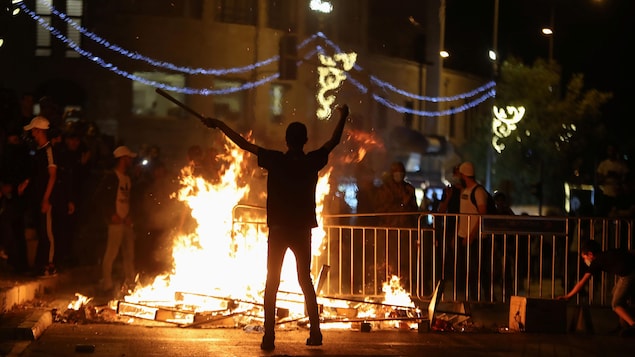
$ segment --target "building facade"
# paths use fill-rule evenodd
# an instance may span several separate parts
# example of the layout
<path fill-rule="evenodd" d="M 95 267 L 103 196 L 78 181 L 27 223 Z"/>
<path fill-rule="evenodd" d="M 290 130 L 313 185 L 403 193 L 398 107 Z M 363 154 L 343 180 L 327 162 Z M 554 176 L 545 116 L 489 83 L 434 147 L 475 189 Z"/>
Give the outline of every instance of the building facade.
<path fill-rule="evenodd" d="M 405 1 L 403 5 L 428 22 L 426 26 L 415 26 L 404 18 L 403 28 L 389 24 L 383 1 L 352 0 L 326 1 L 263 0 L 28 0 L 12 5 L 20 11 L 10 17 L 3 45 L 0 49 L 0 64 L 6 71 L 0 84 L 19 93 L 32 92 L 39 96 L 50 95 L 63 107 L 77 109 L 85 120 L 92 121 L 105 133 L 134 148 L 158 145 L 168 160 L 178 166 L 190 144 L 211 145 L 215 137 L 202 127 L 197 118 L 155 92 L 159 87 L 201 115 L 218 117 L 242 132 L 253 131 L 256 143 L 284 150 L 284 126 L 293 121 L 302 121 L 310 128 L 309 149 L 324 142 L 331 134 L 332 123 L 318 114 L 336 103 L 348 103 L 353 114 L 353 128 L 380 136 L 390 152 L 372 166 L 380 172 L 394 159 L 409 160 L 411 147 L 398 135 L 404 130 L 414 138 L 415 156 L 420 156 L 410 169 L 437 182 L 459 157 L 453 150 L 470 138 L 470 119 L 488 108 L 475 98 L 486 92 L 445 102 L 434 102 L 426 98 L 450 97 L 469 92 L 486 84 L 488 79 L 444 69 L 439 55 L 439 3 L 435 1 Z M 355 54 L 354 65 L 348 69 L 338 55 Z M 334 85 L 333 73 L 344 73 L 347 78 L 332 89 L 323 89 Z M 319 102 L 332 96 L 333 104 L 325 105 Z M 335 63 L 325 64 L 324 58 Z"/>

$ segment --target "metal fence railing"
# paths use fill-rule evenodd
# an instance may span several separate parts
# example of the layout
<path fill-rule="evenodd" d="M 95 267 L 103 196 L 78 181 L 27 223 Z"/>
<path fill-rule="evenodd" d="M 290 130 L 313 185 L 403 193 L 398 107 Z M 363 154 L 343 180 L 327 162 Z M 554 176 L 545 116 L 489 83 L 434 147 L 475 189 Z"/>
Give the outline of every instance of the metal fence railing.
<path fill-rule="evenodd" d="M 425 213 L 411 213 L 417 223 L 411 227 L 389 227 L 382 223 L 382 218 L 395 214 L 357 215 L 353 214 L 324 216 L 324 235 L 320 254 L 314 257 L 313 268 L 316 278 L 325 264 L 329 267 L 320 292 L 325 295 L 358 298 L 378 298 L 384 295 L 383 286 L 395 277 L 399 278 L 398 283 L 410 296 L 425 299 L 430 297 L 438 281 L 444 280 L 444 301 L 469 301 L 506 302 L 514 295 L 529 297 L 554 298 L 569 291 L 584 273 L 584 264 L 578 252 L 583 241 L 589 239 L 600 241 L 604 249 L 615 248 L 634 249 L 632 219 L 588 217 L 496 216 Z M 586 290 L 577 295 L 577 301 L 610 307 L 611 291 L 615 277 L 604 274 L 592 279 Z M 477 220 L 479 233 L 474 242 L 467 247 L 456 239 L 458 219 Z M 254 223 L 263 226 L 262 220 Z"/>

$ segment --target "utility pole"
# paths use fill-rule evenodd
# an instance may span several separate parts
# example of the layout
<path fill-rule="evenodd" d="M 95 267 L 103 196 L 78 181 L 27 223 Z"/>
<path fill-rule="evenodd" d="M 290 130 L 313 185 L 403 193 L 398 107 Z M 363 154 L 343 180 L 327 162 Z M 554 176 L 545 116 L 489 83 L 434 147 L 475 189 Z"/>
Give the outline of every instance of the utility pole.
<path fill-rule="evenodd" d="M 490 58 L 492 62 L 492 80 L 496 80 L 498 76 L 499 65 L 498 42 L 499 2 L 499 0 L 494 0 L 494 15 L 493 24 L 492 47 L 490 54 Z M 491 173 L 495 156 L 495 155 L 492 145 L 488 139 L 488 146 L 486 152 L 486 163 L 485 186 L 490 192 L 492 188 L 492 177 Z M 493 99 L 492 100 L 492 109 L 493 107 Z M 494 134 L 490 132 L 490 134 Z"/>

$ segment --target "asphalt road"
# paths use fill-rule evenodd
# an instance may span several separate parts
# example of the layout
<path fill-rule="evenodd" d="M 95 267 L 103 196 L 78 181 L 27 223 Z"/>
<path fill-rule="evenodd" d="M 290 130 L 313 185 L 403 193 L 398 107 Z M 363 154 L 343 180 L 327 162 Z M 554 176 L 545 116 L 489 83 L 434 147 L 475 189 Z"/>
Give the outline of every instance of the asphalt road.
<path fill-rule="evenodd" d="M 622 338 L 608 333 L 617 321 L 610 309 L 592 309 L 594 330 L 559 333 L 531 333 L 509 332 L 505 329 L 509 315 L 509 307 L 498 305 L 473 306 L 470 322 L 479 328 L 443 332 L 402 328 L 372 328 L 369 333 L 350 328 L 334 328 L 328 324 L 323 324 L 324 346 L 309 347 L 304 344 L 309 332 L 305 327 L 295 324 L 280 326 L 276 333 L 276 350 L 269 352 L 260 351 L 261 330 L 252 325 L 248 328 L 221 327 L 205 325 L 186 328 L 164 322 L 122 316 L 109 309 L 104 309 L 99 316 L 83 316 L 68 315 L 67 303 L 75 300 L 75 291 L 91 297 L 95 286 L 92 274 L 84 272 L 63 283 L 43 300 L 34 302 L 25 312 L 18 310 L 15 325 L 21 324 L 19 316 L 31 315 L 32 310 L 48 313 L 49 321 L 34 340 L 1 341 L 0 356 L 106 356 L 110 357 L 153 356 L 383 356 L 591 356 L 635 356 L 635 338 Z M 14 326 L 6 313 L 1 320 L 2 325 Z M 94 304 L 102 307 L 108 300 L 95 299 Z M 60 319 L 60 315 L 73 318 Z"/>
<path fill-rule="evenodd" d="M 348 330 L 324 330 L 324 345 L 315 348 L 303 345 L 309 331 L 303 329 L 279 330 L 276 336 L 276 349 L 271 352 L 262 352 L 259 347 L 262 336 L 261 332 L 250 332 L 235 328 L 217 328 L 195 329 L 161 326 L 148 326 L 117 324 L 85 324 L 81 325 L 57 323 L 50 326 L 38 340 L 30 343 L 20 356 L 74 356 L 83 355 L 111 357 L 154 356 L 299 356 L 515 356 L 632 356 L 635 351 L 635 340 L 603 335 L 503 333 L 422 332 L 397 330 L 387 330 L 364 332 Z"/>

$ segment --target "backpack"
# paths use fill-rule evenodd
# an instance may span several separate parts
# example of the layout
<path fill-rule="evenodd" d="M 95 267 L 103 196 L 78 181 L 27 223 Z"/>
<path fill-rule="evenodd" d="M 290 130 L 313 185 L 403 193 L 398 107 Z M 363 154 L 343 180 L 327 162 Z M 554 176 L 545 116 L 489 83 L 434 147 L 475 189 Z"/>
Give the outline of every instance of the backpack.
<path fill-rule="evenodd" d="M 475 195 L 475 191 L 480 188 L 482 188 L 487 194 L 487 206 L 485 215 L 486 214 L 497 214 L 498 212 L 494 199 L 490 192 L 486 190 L 484 186 L 480 184 L 476 184 L 478 185 L 471 191 L 470 199 L 473 205 L 477 207 L 477 205 Z"/>

